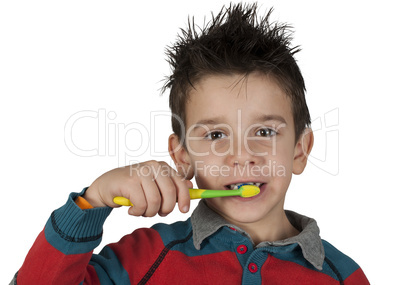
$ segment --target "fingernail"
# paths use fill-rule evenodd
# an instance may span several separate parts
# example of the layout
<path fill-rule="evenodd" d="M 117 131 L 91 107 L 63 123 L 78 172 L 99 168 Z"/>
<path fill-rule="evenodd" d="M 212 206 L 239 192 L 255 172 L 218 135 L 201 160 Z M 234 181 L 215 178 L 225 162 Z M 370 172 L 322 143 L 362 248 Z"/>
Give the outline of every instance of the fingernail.
<path fill-rule="evenodd" d="M 182 207 L 182 211 L 183 213 L 187 213 L 189 210 L 189 206 L 186 205 Z"/>
<path fill-rule="evenodd" d="M 188 188 L 192 188 L 193 187 L 193 183 L 189 180 L 186 181 Z"/>

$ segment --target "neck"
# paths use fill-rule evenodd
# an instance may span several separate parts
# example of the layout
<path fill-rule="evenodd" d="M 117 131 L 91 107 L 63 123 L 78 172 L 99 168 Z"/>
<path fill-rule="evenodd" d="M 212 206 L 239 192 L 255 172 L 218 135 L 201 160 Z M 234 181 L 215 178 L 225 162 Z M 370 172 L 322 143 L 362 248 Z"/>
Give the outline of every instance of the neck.
<path fill-rule="evenodd" d="M 227 216 L 222 213 L 221 214 L 228 222 L 239 227 L 248 233 L 255 245 L 257 245 L 262 242 L 272 242 L 286 239 L 297 235 L 300 233 L 289 221 L 283 208 L 280 204 L 274 209 L 266 216 L 260 220 L 256 220 L 252 222 L 241 222 L 234 220 Z"/>
<path fill-rule="evenodd" d="M 276 217 L 272 217 L 268 220 L 262 220 L 257 222 L 241 224 L 237 225 L 248 233 L 252 239 L 255 245 L 267 241 L 272 242 L 289 238 L 298 235 L 299 231 L 290 223 L 283 209 L 282 212 L 277 214 Z"/>

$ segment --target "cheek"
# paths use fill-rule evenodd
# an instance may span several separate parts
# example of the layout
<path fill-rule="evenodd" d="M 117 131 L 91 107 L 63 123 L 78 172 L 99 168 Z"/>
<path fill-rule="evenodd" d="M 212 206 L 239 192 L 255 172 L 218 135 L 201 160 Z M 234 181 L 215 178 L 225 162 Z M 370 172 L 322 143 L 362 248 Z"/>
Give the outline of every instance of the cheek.
<path fill-rule="evenodd" d="M 230 138 L 214 141 L 212 142 L 206 141 L 200 138 L 193 138 L 188 141 L 187 147 L 189 152 L 194 158 L 199 160 L 210 159 L 209 157 L 215 156 L 220 157 L 230 154 L 233 150 L 233 142 Z"/>
<path fill-rule="evenodd" d="M 277 147 L 275 152 L 271 155 L 269 156 L 267 164 L 270 166 L 272 175 L 276 177 L 291 177 L 293 168 L 293 150 L 284 147 L 282 148 Z"/>
<path fill-rule="evenodd" d="M 214 156 L 206 156 L 202 157 L 192 157 L 192 166 L 194 170 L 195 179 L 199 188 L 203 188 L 212 189 L 209 187 L 213 187 L 220 178 L 228 175 L 229 168 L 222 165 L 222 158 Z"/>
<path fill-rule="evenodd" d="M 211 189 L 211 186 L 205 178 L 200 176 L 196 176 L 195 178 L 197 186 L 200 189 Z"/>

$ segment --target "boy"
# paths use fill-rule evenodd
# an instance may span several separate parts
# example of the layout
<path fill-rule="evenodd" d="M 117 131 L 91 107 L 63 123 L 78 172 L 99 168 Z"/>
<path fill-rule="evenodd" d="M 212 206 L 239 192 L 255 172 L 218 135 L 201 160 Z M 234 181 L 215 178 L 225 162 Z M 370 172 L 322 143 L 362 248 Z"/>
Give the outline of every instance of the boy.
<path fill-rule="evenodd" d="M 314 220 L 284 209 L 284 200 L 292 175 L 302 173 L 313 145 L 313 134 L 309 128 L 310 118 L 304 95 L 304 81 L 293 56 L 298 50 L 290 47 L 290 38 L 286 26 L 268 23 L 269 14 L 259 21 L 256 15 L 257 6 L 239 4 L 222 10 L 199 34 L 191 26 L 168 52 L 172 72 L 163 89 L 170 88 L 170 104 L 174 134 L 169 137 L 169 150 L 177 171 L 164 162 L 151 161 L 112 170 L 102 175 L 80 193 L 72 193 L 64 206 L 53 212 L 44 230 L 38 237 L 13 281 L 16 284 L 206 284 L 368 284 L 365 275 L 356 263 L 319 237 L 319 230 Z M 135 216 L 169 215 L 177 203 L 181 212 L 188 212 L 190 200 L 188 189 L 194 187 L 190 181 L 194 176 L 199 188 L 231 190 L 242 184 L 254 184 L 260 187 L 260 194 L 250 198 L 230 197 L 201 200 L 190 219 L 170 225 L 158 224 L 149 229 L 139 229 L 124 237 L 117 243 L 108 245 L 97 256 L 91 253 L 100 242 L 103 223 L 113 208 L 119 207 L 112 201 L 115 196 L 127 197 L 133 204 L 128 213 Z"/>

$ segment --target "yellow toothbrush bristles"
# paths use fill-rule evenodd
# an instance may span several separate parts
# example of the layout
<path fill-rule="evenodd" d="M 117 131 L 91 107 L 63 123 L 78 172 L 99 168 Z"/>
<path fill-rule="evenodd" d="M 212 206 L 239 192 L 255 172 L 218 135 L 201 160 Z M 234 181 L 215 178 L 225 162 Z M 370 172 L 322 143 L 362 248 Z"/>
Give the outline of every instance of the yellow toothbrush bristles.
<path fill-rule="evenodd" d="M 260 188 L 254 185 L 244 185 L 240 187 L 240 190 L 242 190 L 241 195 L 241 197 L 247 198 L 248 197 L 252 197 L 260 193 Z"/>

